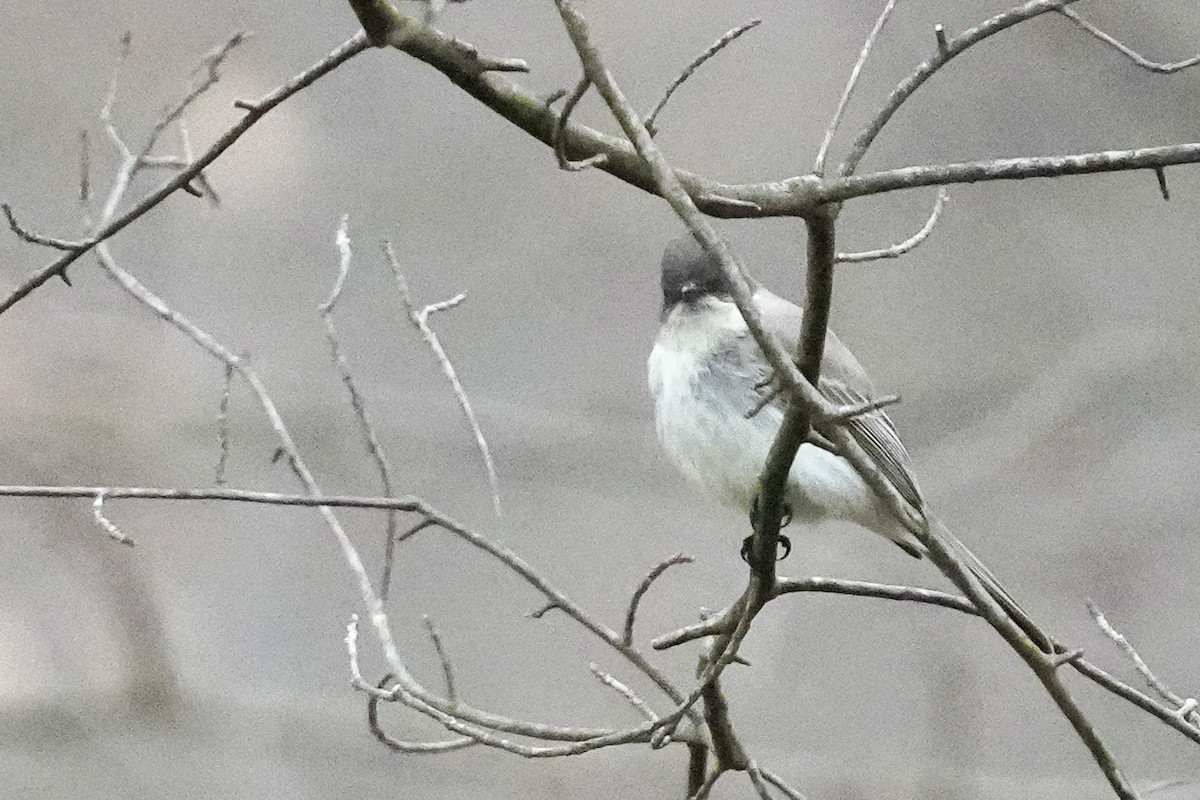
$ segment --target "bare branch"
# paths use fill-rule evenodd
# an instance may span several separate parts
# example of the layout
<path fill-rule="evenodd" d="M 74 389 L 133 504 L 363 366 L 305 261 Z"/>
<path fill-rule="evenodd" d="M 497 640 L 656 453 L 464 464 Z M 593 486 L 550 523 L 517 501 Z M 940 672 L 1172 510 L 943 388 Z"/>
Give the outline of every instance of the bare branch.
<path fill-rule="evenodd" d="M 943 185 L 939 190 L 931 213 L 924 225 L 911 237 L 889 247 L 867 251 L 846 253 L 838 253 L 836 259 L 838 263 L 859 263 L 876 260 L 896 258 L 909 252 L 922 243 L 928 238 L 939 220 L 948 198 L 948 192 Z"/>
<path fill-rule="evenodd" d="M 725 770 L 719 765 L 716 765 L 707 776 L 696 792 L 687 799 L 690 800 L 706 800 L 709 796 L 718 779 L 724 774 Z"/>
<path fill-rule="evenodd" d="M 899 0 L 888 0 L 868 35 L 853 67 L 820 146 L 814 163 L 813 172 L 817 175 L 824 175 L 827 155 L 840 124 L 845 110 L 857 84 L 862 70 L 875 43 L 898 1 Z"/>
<path fill-rule="evenodd" d="M 11 207 L 8 203 L 0 203 L 0 207 L 3 211 L 12 232 L 25 242 L 65 251 L 72 252 L 81 248 L 84 243 L 76 241 L 69 241 L 40 235 L 23 228 L 18 222 Z"/>
<path fill-rule="evenodd" d="M 761 800 L 773 800 L 760 769 L 755 762 L 751 761 L 746 770 L 747 774 L 752 785 Z"/>
<path fill-rule="evenodd" d="M 67 268 L 85 253 L 132 223 L 176 191 L 187 185 L 231 146 L 262 117 L 285 100 L 335 69 L 343 63 L 367 48 L 366 36 L 360 34 L 353 37 L 335 50 L 328 56 L 255 102 L 246 115 L 217 139 L 191 166 L 185 169 L 123 213 L 102 226 L 76 250 L 69 252 L 52 263 L 34 272 L 0 301 L 0 315 L 57 275 L 65 275 Z"/>
<path fill-rule="evenodd" d="M 215 485 L 224 486 L 226 482 L 226 469 L 230 451 L 229 430 L 229 421 L 228 416 L 234 371 L 231 365 L 226 364 L 224 370 L 224 384 L 219 404 L 217 421 L 219 450 L 219 454 L 215 474 Z"/>
<path fill-rule="evenodd" d="M 682 553 L 677 553 L 657 565 L 649 572 L 636 589 L 630 601 L 626 615 L 622 638 L 623 644 L 632 645 L 633 632 L 637 611 L 642 598 L 656 579 L 672 566 L 682 564 L 695 562 L 693 558 Z"/>
<path fill-rule="evenodd" d="M 323 321 L 332 358 L 346 391 L 368 451 L 376 465 L 384 494 L 389 497 L 394 496 L 394 483 L 391 465 L 367 410 L 366 398 L 358 387 L 352 371 L 342 349 L 333 318 L 333 312 L 347 279 L 352 258 L 351 242 L 348 232 L 348 215 L 343 215 L 335 236 L 335 245 L 339 253 L 338 273 L 327 301 L 318 308 Z M 394 512 L 388 514 L 385 529 L 384 565 L 380 585 L 380 597 L 385 603 L 389 596 L 396 544 L 397 518 Z"/>
<path fill-rule="evenodd" d="M 79 136 L 80 148 L 79 175 L 79 193 L 78 198 L 80 207 L 86 210 L 90 202 L 90 138 L 86 128 L 81 128 Z"/>
<path fill-rule="evenodd" d="M 1090 22 L 1070 8 L 1062 7 L 1055 10 L 1060 14 L 1073 22 L 1089 34 L 1117 51 L 1139 67 L 1158 74 L 1172 74 L 1187 69 L 1200 63 L 1200 54 L 1174 63 L 1158 62 L 1152 61 L 1127 46 Z"/>
<path fill-rule="evenodd" d="M 478 743 L 475 738 L 464 736 L 449 740 L 429 742 L 419 742 L 400 740 L 389 735 L 382 728 L 378 719 L 378 706 L 383 698 L 372 693 L 368 698 L 367 711 L 368 727 L 377 740 L 392 750 L 408 754 L 427 754 L 448 752 L 461 749 Z M 376 685 L 379 690 L 386 690 L 387 685 L 395 678 L 389 674 Z M 357 669 L 357 656 L 355 652 L 355 669 Z"/>
<path fill-rule="evenodd" d="M 801 579 L 779 577 L 772 596 L 777 597 L 785 594 L 809 592 L 838 594 L 861 597 L 932 604 L 974 615 L 978 613 L 973 605 L 963 597 L 929 589 L 814 576 Z M 737 618 L 730 608 L 701 621 L 659 636 L 650 643 L 655 650 L 668 649 L 690 641 L 732 630 Z"/>
<path fill-rule="evenodd" d="M 704 51 L 691 61 L 666 89 L 663 95 L 646 119 L 644 125 L 652 137 L 657 133 L 656 119 L 676 90 L 703 64 L 745 33 L 762 23 L 762 19 L 754 18 L 730 30 L 715 41 Z"/>
<path fill-rule="evenodd" d="M 442 668 L 445 685 L 445 697 L 452 703 L 458 703 L 458 698 L 453 669 L 447 655 L 440 635 L 433 621 L 429 615 L 423 615 L 423 621 Z"/>
<path fill-rule="evenodd" d="M 1102 669 L 1081 658 L 1071 664 L 1077 671 L 1108 691 L 1156 717 L 1194 742 L 1200 745 L 1200 727 L 1191 724 L 1179 716 L 1178 709 L 1166 708 L 1149 696 L 1114 677 Z"/>
<path fill-rule="evenodd" d="M 651 721 L 657 720 L 657 715 L 649 705 L 629 687 L 610 674 L 602 670 L 594 663 L 590 663 L 589 667 L 593 674 L 605 685 L 613 689 L 624 697 L 642 716 Z"/>
<path fill-rule="evenodd" d="M 125 534 L 113 523 L 104 515 L 103 506 L 105 495 L 104 491 L 100 491 L 95 493 L 93 504 L 93 514 L 96 524 L 109 536 L 121 544 L 132 546 L 136 544 L 134 540 Z"/>
<path fill-rule="evenodd" d="M 607 155 L 602 153 L 592 155 L 580 161 L 571 161 L 566 154 L 563 132 L 574 109 L 592 85 L 590 80 L 585 77 L 580 80 L 572 91 L 567 94 L 562 111 L 556 116 L 552 138 L 552 147 L 560 168 L 565 171 L 581 171 L 591 167 L 603 164 L 607 159 Z"/>
<path fill-rule="evenodd" d="M 1096 603 L 1088 598 L 1085 602 L 1090 613 L 1103 633 L 1118 646 L 1131 662 L 1150 688 L 1156 692 L 1163 700 L 1175 707 L 1179 716 L 1194 725 L 1200 726 L 1200 716 L 1195 713 L 1197 702 L 1194 698 L 1185 699 L 1177 694 L 1156 676 L 1129 641 L 1113 627 Z"/>
<path fill-rule="evenodd" d="M 718 679 L 714 678 L 704 686 L 702 697 L 704 718 L 710 735 L 715 761 L 722 769 L 744 771 L 752 762 L 734 728 L 729 713 L 728 703 L 722 690 Z M 721 643 L 715 638 L 709 642 L 706 659 L 720 657 Z"/>
<path fill-rule="evenodd" d="M 823 181 L 814 192 L 813 197 L 830 202 L 838 202 L 858 197 L 921 187 L 987 181 L 1045 178 L 1135 170 L 1150 170 L 1200 161 L 1200 142 L 1173 145 L 1053 156 L 1041 156 L 954 163 L 942 165 L 913 166 Z"/>
<path fill-rule="evenodd" d="M 958 55 L 982 41 L 1013 26 L 1050 11 L 1054 11 L 1076 0 L 1033 0 L 1001 13 L 951 39 L 931 58 L 920 65 L 915 72 L 899 84 L 893 91 L 885 103 L 868 124 L 856 137 L 847 156 L 838 169 L 838 175 L 845 176 L 853 174 L 872 143 L 896 112 L 930 77 Z"/>
<path fill-rule="evenodd" d="M 411 496 L 398 498 L 337 495 L 294 494 L 224 488 L 177 488 L 110 486 L 58 486 L 4 485 L 0 488 L 0 496 L 51 498 L 93 498 L 101 493 L 106 500 L 219 501 L 309 508 L 314 507 L 377 509 L 403 511 L 424 514 L 430 510 L 420 499 Z M 427 521 L 426 526 L 437 523 Z"/>
<path fill-rule="evenodd" d="M 779 789 L 790 800 L 806 800 L 805 796 L 797 790 L 790 786 L 777 775 L 765 768 L 756 765 L 757 770 L 767 782 Z"/>
<path fill-rule="evenodd" d="M 433 353 L 448 381 L 470 428 L 483 461 L 491 490 L 494 512 L 498 518 L 502 517 L 499 483 L 492 455 L 471 403 L 453 365 L 441 344 L 439 339 L 428 323 L 428 317 L 431 313 L 455 307 L 465 299 L 465 294 L 441 303 L 429 305 L 420 310 L 416 306 L 394 251 L 390 243 L 384 242 L 384 252 L 393 274 L 403 303 L 409 318 Z"/>

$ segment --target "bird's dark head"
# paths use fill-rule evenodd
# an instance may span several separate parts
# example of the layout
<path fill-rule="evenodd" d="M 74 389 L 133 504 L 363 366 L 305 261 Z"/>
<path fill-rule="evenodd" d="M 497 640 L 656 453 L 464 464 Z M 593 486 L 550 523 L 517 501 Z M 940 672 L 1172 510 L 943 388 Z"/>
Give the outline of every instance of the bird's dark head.
<path fill-rule="evenodd" d="M 690 234 L 673 240 L 667 244 L 662 261 L 661 283 L 663 296 L 662 313 L 664 320 L 671 310 L 682 303 L 692 307 L 704 298 L 711 297 L 728 300 L 730 291 L 718 259 L 707 253 Z"/>

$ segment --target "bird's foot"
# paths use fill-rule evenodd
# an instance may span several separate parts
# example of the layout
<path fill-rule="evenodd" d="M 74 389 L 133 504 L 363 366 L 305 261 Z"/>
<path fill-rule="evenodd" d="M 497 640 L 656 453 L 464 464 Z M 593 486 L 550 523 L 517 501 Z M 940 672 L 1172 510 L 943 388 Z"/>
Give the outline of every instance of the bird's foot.
<path fill-rule="evenodd" d="M 782 552 L 778 555 L 776 560 L 781 561 L 787 558 L 792 549 L 790 538 L 784 535 L 780 534 L 777 539 L 777 547 Z M 743 561 L 750 565 L 751 545 L 754 536 L 749 536 L 744 539 L 741 547 L 740 554 Z"/>

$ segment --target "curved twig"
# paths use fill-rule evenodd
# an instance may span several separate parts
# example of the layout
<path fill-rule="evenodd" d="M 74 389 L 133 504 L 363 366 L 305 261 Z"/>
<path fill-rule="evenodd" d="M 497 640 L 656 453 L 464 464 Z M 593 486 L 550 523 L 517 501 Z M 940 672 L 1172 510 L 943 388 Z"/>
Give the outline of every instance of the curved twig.
<path fill-rule="evenodd" d="M 626 614 L 622 637 L 624 645 L 631 645 L 633 638 L 633 630 L 640 601 L 656 579 L 672 566 L 682 564 L 695 562 L 692 557 L 681 553 L 677 553 L 655 566 L 645 577 L 632 595 Z"/>
<path fill-rule="evenodd" d="M 939 190 L 931 213 L 921 228 L 910 237 L 889 247 L 860 252 L 838 253 L 836 259 L 838 263 L 861 263 L 876 260 L 897 258 L 909 252 L 926 240 L 932 232 L 939 220 L 948 198 L 948 192 L 943 185 Z"/>
<path fill-rule="evenodd" d="M 1200 64 L 1200 54 L 1177 62 L 1156 62 L 1148 59 L 1084 18 L 1072 9 L 1063 6 L 1055 11 L 1073 22 L 1092 36 L 1120 53 L 1136 65 L 1151 72 L 1166 75 L 1178 72 Z"/>
<path fill-rule="evenodd" d="M 652 137 L 657 133 L 656 120 L 675 91 L 703 64 L 745 33 L 761 24 L 762 20 L 757 17 L 728 31 L 711 44 L 708 48 L 691 61 L 677 77 L 669 85 L 661 98 L 645 120 L 645 127 Z"/>

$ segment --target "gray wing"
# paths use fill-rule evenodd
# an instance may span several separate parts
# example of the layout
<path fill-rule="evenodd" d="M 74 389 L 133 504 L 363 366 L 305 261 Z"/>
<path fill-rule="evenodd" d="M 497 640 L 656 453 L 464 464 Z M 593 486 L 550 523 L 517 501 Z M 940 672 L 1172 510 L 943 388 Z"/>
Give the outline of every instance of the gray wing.
<path fill-rule="evenodd" d="M 876 410 L 844 422 L 847 430 L 903 497 L 916 509 L 923 508 L 922 496 L 914 476 L 910 457 L 900 439 L 893 423 L 884 411 Z M 827 337 L 819 389 L 824 396 L 840 405 L 858 404 L 876 398 L 877 394 L 865 371 L 850 351 L 830 330 Z M 802 310 L 794 304 L 760 287 L 753 297 L 762 315 L 765 329 L 776 337 L 790 353 L 795 349 L 801 328 Z M 763 363 L 764 374 L 770 369 Z M 783 405 L 778 398 L 774 403 Z"/>

